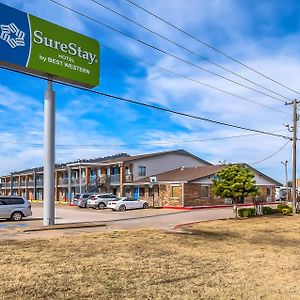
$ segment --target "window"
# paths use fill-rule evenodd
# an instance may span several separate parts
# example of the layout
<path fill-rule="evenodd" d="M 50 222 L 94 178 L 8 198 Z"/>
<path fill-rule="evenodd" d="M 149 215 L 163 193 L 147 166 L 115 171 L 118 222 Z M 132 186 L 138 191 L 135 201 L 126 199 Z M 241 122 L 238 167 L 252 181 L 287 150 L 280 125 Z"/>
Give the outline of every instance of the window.
<path fill-rule="evenodd" d="M 209 187 L 207 186 L 201 186 L 201 197 L 208 198 L 209 196 Z"/>
<path fill-rule="evenodd" d="M 144 187 L 140 187 L 139 190 L 139 195 L 140 197 L 144 197 L 145 195 L 145 188 Z"/>
<path fill-rule="evenodd" d="M 181 196 L 181 187 L 179 186 L 172 186 L 171 189 L 171 197 L 176 198 L 180 198 Z"/>
<path fill-rule="evenodd" d="M 146 166 L 138 166 L 138 176 L 146 176 Z"/>
<path fill-rule="evenodd" d="M 8 198 L 4 199 L 1 201 L 6 203 L 6 205 L 11 205 L 24 204 L 24 200 L 21 198 Z"/>

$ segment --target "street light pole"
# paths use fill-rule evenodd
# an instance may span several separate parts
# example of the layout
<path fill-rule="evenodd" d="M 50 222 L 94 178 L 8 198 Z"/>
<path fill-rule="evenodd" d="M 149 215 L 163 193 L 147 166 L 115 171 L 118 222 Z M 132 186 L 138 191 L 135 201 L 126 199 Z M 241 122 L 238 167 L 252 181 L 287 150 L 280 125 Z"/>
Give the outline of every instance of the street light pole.
<path fill-rule="evenodd" d="M 44 106 L 44 171 L 44 181 L 43 186 L 44 190 L 43 213 L 43 225 L 46 226 L 54 225 L 55 221 L 54 191 L 55 153 L 55 93 L 53 90 L 52 81 L 50 76 L 48 82 L 48 87 L 45 93 Z"/>

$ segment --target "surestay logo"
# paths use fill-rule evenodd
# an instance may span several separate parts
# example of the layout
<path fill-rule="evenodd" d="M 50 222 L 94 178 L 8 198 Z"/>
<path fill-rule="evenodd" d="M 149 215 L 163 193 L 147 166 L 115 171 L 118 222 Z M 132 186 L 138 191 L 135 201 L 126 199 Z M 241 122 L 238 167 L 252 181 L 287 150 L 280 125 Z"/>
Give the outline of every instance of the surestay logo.
<path fill-rule="evenodd" d="M 96 87 L 99 83 L 100 46 L 97 40 L 88 37 L 76 32 L 47 21 L 0 3 L 0 65 L 4 65 L 14 69 L 19 69 L 26 72 L 46 76 L 52 75 L 57 79 L 66 82 L 86 87 Z"/>
<path fill-rule="evenodd" d="M 77 56 L 80 58 L 87 60 L 89 65 L 93 64 L 94 63 L 97 56 L 97 55 L 90 52 L 84 50 L 74 42 L 66 43 L 68 44 L 46 37 L 42 31 L 37 30 L 33 32 L 33 39 L 34 43 L 39 44 L 43 44 L 47 47 L 60 51 L 66 54 L 68 54 L 72 56 Z"/>
<path fill-rule="evenodd" d="M 0 25 L 1 30 L 0 39 L 4 41 L 12 48 L 20 47 L 24 47 L 25 45 L 25 33 L 18 28 L 15 24 L 16 23 L 11 23 L 8 25 L 3 25 L 5 24 Z"/>

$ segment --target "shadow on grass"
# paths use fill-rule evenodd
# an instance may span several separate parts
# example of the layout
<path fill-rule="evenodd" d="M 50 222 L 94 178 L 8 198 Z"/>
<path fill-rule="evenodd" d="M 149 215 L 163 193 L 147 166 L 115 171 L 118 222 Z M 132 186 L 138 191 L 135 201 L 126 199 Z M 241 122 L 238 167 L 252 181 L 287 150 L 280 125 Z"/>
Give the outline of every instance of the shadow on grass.
<path fill-rule="evenodd" d="M 230 229 L 217 228 L 208 230 L 195 229 L 190 227 L 182 227 L 180 231 L 170 233 L 178 236 L 189 237 L 187 236 L 194 237 L 193 242 L 199 240 L 211 242 L 224 241 L 231 241 L 237 244 L 246 243 L 261 246 L 266 246 L 285 247 L 294 248 L 300 246 L 300 236 L 300 226 L 296 230 L 287 228 L 273 227 L 272 224 L 266 224 L 265 228 L 256 228 L 250 229 L 253 223 L 249 224 L 248 229 L 246 226 L 244 232 L 239 229 L 235 231 L 234 226 L 238 227 L 240 223 L 238 222 L 259 220 L 266 221 L 269 219 L 276 219 L 291 218 L 290 216 L 277 215 L 272 215 L 259 218 L 243 219 L 236 219 L 237 223 L 232 225 Z M 295 238 L 291 238 L 283 235 L 290 234 L 292 233 Z M 191 242 L 184 238 L 184 243 Z"/>
<path fill-rule="evenodd" d="M 191 274 L 193 275 L 179 277 L 175 278 L 171 278 L 162 280 L 158 280 L 150 283 L 150 285 L 157 285 L 166 284 L 175 283 L 187 280 L 194 279 L 195 279 L 196 276 L 197 278 L 197 274 Z M 199 276 L 203 275 L 203 273 L 202 274 L 198 274 Z"/>
<path fill-rule="evenodd" d="M 183 228 L 181 231 L 170 233 L 180 236 L 184 235 L 189 236 L 194 236 L 212 241 L 220 240 L 224 240 L 240 238 L 242 237 L 237 233 L 232 232 L 216 231 L 218 230 L 212 231 L 202 230 L 187 228 Z"/>

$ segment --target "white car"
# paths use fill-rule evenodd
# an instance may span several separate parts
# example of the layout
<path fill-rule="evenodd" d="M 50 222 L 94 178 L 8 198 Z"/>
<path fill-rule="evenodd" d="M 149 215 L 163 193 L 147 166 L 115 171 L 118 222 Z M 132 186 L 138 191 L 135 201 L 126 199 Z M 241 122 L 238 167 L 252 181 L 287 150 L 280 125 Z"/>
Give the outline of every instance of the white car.
<path fill-rule="evenodd" d="M 139 209 L 143 208 L 146 209 L 150 206 L 149 205 L 147 201 L 139 200 L 133 198 L 127 197 L 125 197 L 118 200 L 109 201 L 107 205 L 107 208 L 109 208 L 113 210 L 122 211 L 133 209 Z"/>

